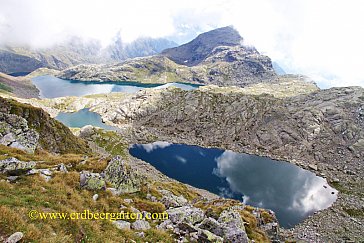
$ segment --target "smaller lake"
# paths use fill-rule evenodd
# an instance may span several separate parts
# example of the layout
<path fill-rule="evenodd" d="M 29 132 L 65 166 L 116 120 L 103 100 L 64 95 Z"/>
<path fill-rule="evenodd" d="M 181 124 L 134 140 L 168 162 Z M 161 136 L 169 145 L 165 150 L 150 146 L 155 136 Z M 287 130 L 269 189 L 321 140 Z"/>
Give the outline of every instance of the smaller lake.
<path fill-rule="evenodd" d="M 143 84 L 136 82 L 87 82 L 68 80 L 61 79 L 48 75 L 32 78 L 32 81 L 36 87 L 40 90 L 40 98 L 52 98 L 68 96 L 82 96 L 86 95 L 107 93 L 116 92 L 134 93 L 140 90 L 147 88 L 162 88 L 170 86 L 173 86 L 188 90 L 194 89 L 198 87 L 198 85 L 186 84 L 179 83 L 157 84 Z"/>
<path fill-rule="evenodd" d="M 108 125 L 102 122 L 101 116 L 97 113 L 89 111 L 89 110 L 90 109 L 86 108 L 73 113 L 68 113 L 62 112 L 58 114 L 55 118 L 57 120 L 61 122 L 65 125 L 69 127 L 80 128 L 89 125 L 102 128 L 106 130 L 118 130 L 118 128 L 113 126 Z"/>
<path fill-rule="evenodd" d="M 226 150 L 179 144 L 173 144 L 166 142 L 157 142 L 149 144 L 141 144 L 133 145 L 129 151 L 131 155 L 149 163 L 166 175 L 179 181 L 200 188 L 205 189 L 226 198 L 238 199 L 249 205 L 274 210 L 282 227 L 289 228 L 297 224 L 315 212 L 329 207 L 337 198 L 337 191 L 329 186 L 326 180 L 309 171 L 292 164 L 254 155 L 238 153 Z"/>

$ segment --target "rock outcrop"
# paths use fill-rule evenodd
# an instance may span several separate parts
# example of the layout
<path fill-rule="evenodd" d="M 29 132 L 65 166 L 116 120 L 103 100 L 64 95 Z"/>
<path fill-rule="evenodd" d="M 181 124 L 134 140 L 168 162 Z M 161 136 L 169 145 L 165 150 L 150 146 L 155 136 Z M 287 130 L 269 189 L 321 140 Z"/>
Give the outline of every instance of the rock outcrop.
<path fill-rule="evenodd" d="M 37 148 L 42 148 L 52 152 L 61 153 L 82 152 L 87 153 L 89 150 L 86 143 L 81 139 L 74 136 L 69 129 L 61 123 L 52 118 L 45 112 L 41 109 L 14 101 L 15 100 L 5 99 L 0 97 L 0 138 L 1 144 L 22 149 L 29 152 L 33 152 Z"/>

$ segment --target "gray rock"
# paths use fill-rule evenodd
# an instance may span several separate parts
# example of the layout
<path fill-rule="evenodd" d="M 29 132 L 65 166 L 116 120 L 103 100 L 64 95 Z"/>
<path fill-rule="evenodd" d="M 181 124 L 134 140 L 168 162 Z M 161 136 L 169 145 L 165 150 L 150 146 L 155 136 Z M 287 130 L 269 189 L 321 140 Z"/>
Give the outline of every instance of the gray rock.
<path fill-rule="evenodd" d="M 37 163 L 32 161 L 30 162 L 24 162 L 19 160 L 15 158 L 7 158 L 9 159 L 1 160 L 0 161 L 0 173 L 17 174 L 25 173 L 27 171 L 33 168 L 36 164 Z"/>
<path fill-rule="evenodd" d="M 52 178 L 51 175 L 52 177 L 52 172 L 48 169 L 40 169 L 38 170 L 40 175 L 40 176 L 44 178 L 47 182 Z"/>
<path fill-rule="evenodd" d="M 227 209 L 229 210 L 224 210 L 220 215 L 218 222 L 220 223 L 223 230 L 223 238 L 229 242 L 246 243 L 250 242 L 249 241 L 247 235 L 245 231 L 244 222 L 241 217 L 239 213 L 237 211 L 231 210 Z"/>
<path fill-rule="evenodd" d="M 17 232 L 13 234 L 4 242 L 7 243 L 16 243 L 20 241 L 23 237 L 23 233 L 21 232 Z"/>
<path fill-rule="evenodd" d="M 133 200 L 128 198 L 126 198 L 123 200 L 125 203 L 129 203 L 127 204 L 133 203 Z"/>
<path fill-rule="evenodd" d="M 145 233 L 143 232 L 135 232 L 135 235 L 139 237 L 144 238 L 145 237 Z"/>
<path fill-rule="evenodd" d="M 19 149 L 23 150 L 30 153 L 33 153 L 38 145 L 39 135 L 35 130 L 29 129 L 27 120 L 19 116 L 13 114 L 9 114 L 0 112 L 0 130 L 3 130 L 0 134 L 0 144 Z"/>
<path fill-rule="evenodd" d="M 92 198 L 94 199 L 92 200 L 96 202 L 99 197 L 99 195 L 98 194 L 94 194 Z"/>
<path fill-rule="evenodd" d="M 132 222 L 131 228 L 135 230 L 147 230 L 151 228 L 150 224 L 147 221 L 143 220 L 136 220 L 133 224 Z"/>
<path fill-rule="evenodd" d="M 215 234 L 215 235 L 222 236 L 224 235 L 224 230 L 222 226 L 218 221 L 213 218 L 212 218 L 208 217 L 210 218 L 205 218 L 198 226 L 198 228 L 209 231 Z"/>
<path fill-rule="evenodd" d="M 158 192 L 161 192 L 163 196 L 161 200 L 159 201 L 162 203 L 167 207 L 165 208 L 178 207 L 179 207 L 187 205 L 188 203 L 187 199 L 185 199 L 181 194 L 180 196 L 176 196 L 169 191 L 167 190 L 161 190 Z"/>
<path fill-rule="evenodd" d="M 55 169 L 58 171 L 65 173 L 68 173 L 68 170 L 66 166 L 62 163 L 58 165 L 57 165 Z"/>
<path fill-rule="evenodd" d="M 166 230 L 173 230 L 173 224 L 171 220 L 169 219 L 162 221 L 157 227 L 157 229 Z"/>
<path fill-rule="evenodd" d="M 98 173 L 93 173 L 86 171 L 82 171 L 80 174 L 80 184 L 81 188 L 92 190 L 95 190 L 106 189 L 106 183 L 104 178 Z"/>
<path fill-rule="evenodd" d="M 179 223 L 184 222 L 192 224 L 195 224 L 201 222 L 205 217 L 204 213 L 201 209 L 191 206 L 182 206 L 184 207 L 180 207 L 166 210 L 169 216 L 169 219 L 174 223 Z"/>
<path fill-rule="evenodd" d="M 108 181 L 112 183 L 117 190 L 122 193 L 131 193 L 139 191 L 145 180 L 145 176 L 139 173 L 137 169 L 131 168 L 127 161 L 123 160 L 121 156 L 115 156 L 109 163 L 107 167 L 104 172 L 105 173 L 105 177 Z"/>
<path fill-rule="evenodd" d="M 8 176 L 7 179 L 10 183 L 11 181 L 11 183 L 16 181 L 19 177 L 20 176 Z"/>
<path fill-rule="evenodd" d="M 129 230 L 130 230 L 131 226 L 132 225 L 128 222 L 122 220 L 119 220 L 111 222 L 119 229 L 126 230 L 124 229 Z"/>
<path fill-rule="evenodd" d="M 121 194 L 117 189 L 113 188 L 106 188 L 106 191 L 109 191 L 113 194 L 111 195 L 118 196 Z"/>

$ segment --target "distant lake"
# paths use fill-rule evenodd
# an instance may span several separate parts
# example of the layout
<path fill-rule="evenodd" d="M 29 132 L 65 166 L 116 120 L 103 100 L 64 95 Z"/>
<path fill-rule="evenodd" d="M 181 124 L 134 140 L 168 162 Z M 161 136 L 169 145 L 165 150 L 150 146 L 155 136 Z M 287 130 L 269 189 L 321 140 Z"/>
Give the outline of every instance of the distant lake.
<path fill-rule="evenodd" d="M 132 156 L 143 160 L 151 164 L 164 174 L 181 182 L 186 183 L 198 188 L 205 189 L 226 198 L 238 199 L 249 205 L 274 210 L 281 226 L 288 228 L 292 227 L 300 222 L 316 211 L 327 208 L 337 199 L 337 191 L 329 186 L 326 180 L 310 172 L 290 163 L 272 160 L 266 157 L 233 152 L 226 150 L 179 144 L 173 144 L 166 142 L 156 142 L 149 144 L 137 144 L 132 146 L 129 151 Z"/>
<path fill-rule="evenodd" d="M 96 113 L 89 111 L 90 110 L 86 108 L 73 113 L 66 113 L 62 112 L 58 114 L 55 118 L 57 120 L 61 122 L 65 125 L 69 127 L 80 128 L 89 125 L 102 128 L 106 130 L 117 130 L 117 127 L 111 126 L 106 124 L 102 122 L 101 116 L 97 113 Z"/>
<path fill-rule="evenodd" d="M 68 80 L 61 79 L 48 75 L 32 78 L 32 81 L 36 87 L 40 90 L 40 98 L 52 98 L 68 96 L 82 96 L 86 95 L 106 93 L 117 92 L 134 93 L 145 88 L 161 88 L 171 86 L 173 86 L 188 90 L 194 89 L 198 87 L 198 85 L 186 84 L 179 83 L 157 84 L 143 84 L 136 82 L 88 82 Z"/>

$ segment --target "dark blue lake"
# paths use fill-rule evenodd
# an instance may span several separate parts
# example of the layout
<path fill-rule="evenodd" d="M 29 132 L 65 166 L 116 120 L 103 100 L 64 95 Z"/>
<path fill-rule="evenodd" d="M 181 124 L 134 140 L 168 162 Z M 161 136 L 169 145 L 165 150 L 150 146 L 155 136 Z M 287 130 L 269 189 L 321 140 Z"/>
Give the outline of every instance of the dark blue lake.
<path fill-rule="evenodd" d="M 117 128 L 113 126 L 108 125 L 102 122 L 101 116 L 99 114 L 89 111 L 90 110 L 86 108 L 73 113 L 65 113 L 61 112 L 54 118 L 61 122 L 65 125 L 69 127 L 80 128 L 89 125 L 102 128 L 106 130 L 117 130 Z"/>
<path fill-rule="evenodd" d="M 151 164 L 164 174 L 181 182 L 189 184 L 195 187 L 205 189 L 222 197 L 238 199 L 249 205 L 274 210 L 281 226 L 289 228 L 297 224 L 316 211 L 329 207 L 337 199 L 337 191 L 329 186 L 326 180 L 309 171 L 300 168 L 290 163 L 277 161 L 264 157 L 233 152 L 228 150 L 178 144 L 173 144 L 166 142 L 154 142 L 156 143 L 134 145 L 129 149 L 130 154 Z"/>
<path fill-rule="evenodd" d="M 52 98 L 68 96 L 80 96 L 105 93 L 118 92 L 134 93 L 145 88 L 161 88 L 165 87 L 172 86 L 178 87 L 187 90 L 194 89 L 198 87 L 197 85 L 177 83 L 171 83 L 162 85 L 160 84 L 143 84 L 136 82 L 87 82 L 66 80 L 58 78 L 48 75 L 32 78 L 32 81 L 36 87 L 40 90 L 40 98 Z"/>

